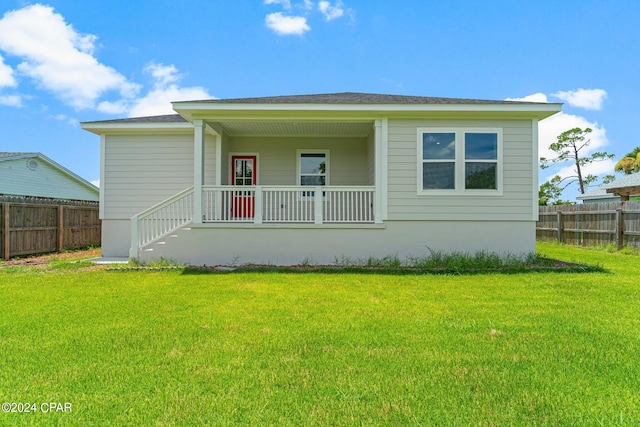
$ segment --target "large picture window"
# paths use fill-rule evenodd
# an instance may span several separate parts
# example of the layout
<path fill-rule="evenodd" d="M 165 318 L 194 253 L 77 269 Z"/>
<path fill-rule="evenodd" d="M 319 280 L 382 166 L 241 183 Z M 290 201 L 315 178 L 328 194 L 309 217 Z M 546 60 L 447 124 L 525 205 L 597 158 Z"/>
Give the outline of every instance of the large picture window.
<path fill-rule="evenodd" d="M 502 133 L 501 129 L 459 129 L 419 128 L 418 133 L 418 194 L 496 194 L 502 192 L 501 179 L 501 155 Z"/>

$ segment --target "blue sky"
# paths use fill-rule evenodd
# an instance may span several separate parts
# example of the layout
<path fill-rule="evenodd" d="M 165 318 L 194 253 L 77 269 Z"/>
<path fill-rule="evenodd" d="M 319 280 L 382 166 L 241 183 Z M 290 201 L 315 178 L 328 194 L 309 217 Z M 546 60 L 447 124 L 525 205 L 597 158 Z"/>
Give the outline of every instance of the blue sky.
<path fill-rule="evenodd" d="M 54 0 L 35 3 L 22 0 L 0 0 L 0 151 L 40 151 L 91 182 L 99 179 L 99 139 L 79 127 L 79 122 L 171 112 L 169 100 L 246 97 L 347 91 L 486 99 L 525 99 L 564 103 L 563 113 L 540 123 L 541 156 L 559 133 L 576 126 L 593 128 L 592 147 L 622 156 L 640 143 L 636 134 L 640 113 L 640 26 L 640 1 L 560 1 L 556 0 L 516 1 L 345 0 L 341 1 L 289 0 L 192 0 L 188 2 L 152 0 Z M 594 173 L 611 172 L 613 162 L 596 165 Z M 552 169 L 541 174 L 545 178 L 562 170 Z"/>

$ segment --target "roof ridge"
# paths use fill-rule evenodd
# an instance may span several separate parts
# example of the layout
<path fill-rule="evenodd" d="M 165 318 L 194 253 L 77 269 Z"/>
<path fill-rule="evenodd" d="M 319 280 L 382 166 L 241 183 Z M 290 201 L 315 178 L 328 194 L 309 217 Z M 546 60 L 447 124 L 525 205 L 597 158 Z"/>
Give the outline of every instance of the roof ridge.
<path fill-rule="evenodd" d="M 437 97 L 430 97 L 409 95 L 391 94 L 382 94 L 358 92 L 334 92 L 336 93 L 308 94 L 239 98 L 235 98 L 217 99 L 219 98 L 175 102 L 175 104 L 186 103 L 217 103 L 221 104 L 230 103 L 252 103 L 273 104 L 288 103 L 295 104 L 299 103 L 320 104 L 514 104 L 549 104 L 545 103 L 524 101 L 494 100 L 463 98 Z"/>

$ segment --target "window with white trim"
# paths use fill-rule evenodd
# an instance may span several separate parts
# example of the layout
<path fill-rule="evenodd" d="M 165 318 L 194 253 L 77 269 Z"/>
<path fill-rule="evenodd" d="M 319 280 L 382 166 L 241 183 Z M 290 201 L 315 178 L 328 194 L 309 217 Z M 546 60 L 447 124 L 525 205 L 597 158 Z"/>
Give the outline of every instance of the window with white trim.
<path fill-rule="evenodd" d="M 502 193 L 502 130 L 491 128 L 461 128 L 457 129 L 437 128 L 418 128 L 418 194 L 453 194 L 496 195 Z"/>
<path fill-rule="evenodd" d="M 297 155 L 298 159 L 297 164 L 297 184 L 303 186 L 322 186 L 329 185 L 329 150 L 298 150 Z M 304 196 L 313 196 L 315 192 L 305 192 Z"/>

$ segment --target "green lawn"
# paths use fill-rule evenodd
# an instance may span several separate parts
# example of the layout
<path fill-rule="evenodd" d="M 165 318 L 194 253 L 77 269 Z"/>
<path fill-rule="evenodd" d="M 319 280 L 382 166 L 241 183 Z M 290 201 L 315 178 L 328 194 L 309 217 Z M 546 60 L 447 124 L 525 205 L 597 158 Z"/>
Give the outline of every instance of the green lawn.
<path fill-rule="evenodd" d="M 0 413 L 0 425 L 152 426 L 193 425 L 640 425 L 640 256 L 542 244 L 538 252 L 551 258 L 602 265 L 607 273 L 547 273 L 451 275 L 272 273 L 199 274 L 180 271 L 84 271 L 84 264 L 53 262 L 49 268 L 0 267 L 0 402 L 36 403 L 36 413 Z M 50 412 L 48 402 L 69 403 L 73 412 Z"/>

